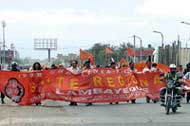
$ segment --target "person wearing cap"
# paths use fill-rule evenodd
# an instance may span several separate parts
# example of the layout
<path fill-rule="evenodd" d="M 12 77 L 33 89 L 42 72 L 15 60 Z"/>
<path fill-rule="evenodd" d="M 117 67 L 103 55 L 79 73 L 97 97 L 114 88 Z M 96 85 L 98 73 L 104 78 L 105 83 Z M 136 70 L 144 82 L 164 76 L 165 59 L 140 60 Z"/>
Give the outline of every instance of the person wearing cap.
<path fill-rule="evenodd" d="M 181 85 L 180 81 L 179 81 L 180 79 L 179 75 L 177 73 L 177 68 L 175 64 L 170 64 L 169 69 L 170 67 L 170 72 L 167 74 L 166 75 L 164 78 L 164 81 L 170 80 L 174 80 L 177 87 L 180 87 Z M 165 98 L 166 88 L 162 88 L 160 91 L 160 98 L 162 103 L 161 106 L 164 106 Z M 174 92 L 178 95 L 179 98 L 180 96 L 180 99 L 182 94 L 181 90 L 176 88 Z M 180 102 L 177 103 L 179 103 L 178 106 L 179 107 L 181 107 Z"/>
<path fill-rule="evenodd" d="M 72 62 L 71 60 L 71 66 L 67 69 L 74 74 L 79 74 L 81 71 L 79 67 L 78 66 L 78 61 L 77 60 L 73 60 Z M 77 102 L 70 102 L 70 104 L 68 105 L 73 106 L 77 106 Z"/>

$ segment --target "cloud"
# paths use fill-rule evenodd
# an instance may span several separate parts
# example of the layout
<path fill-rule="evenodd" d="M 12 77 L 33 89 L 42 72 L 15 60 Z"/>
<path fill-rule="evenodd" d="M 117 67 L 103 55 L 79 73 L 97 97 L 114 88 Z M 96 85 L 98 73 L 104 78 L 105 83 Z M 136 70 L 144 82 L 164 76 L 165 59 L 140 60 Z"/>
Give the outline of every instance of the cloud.
<path fill-rule="evenodd" d="M 66 26 L 78 24 L 89 25 L 112 25 L 117 26 L 124 25 L 129 26 L 133 25 L 136 27 L 142 27 L 145 23 L 137 20 L 131 20 L 127 15 L 125 16 L 119 16 L 106 13 L 102 11 L 91 11 L 83 9 L 79 9 L 67 8 L 65 9 L 55 9 L 45 10 L 41 9 L 33 10 L 1 10 L 0 13 L 0 19 L 4 19 L 7 22 L 13 24 L 25 24 L 33 26 L 33 25 L 38 26 Z"/>
<path fill-rule="evenodd" d="M 190 6 L 190 0 L 146 0 L 143 5 L 144 6 L 142 6 L 138 9 L 139 13 L 143 14 L 144 15 L 156 16 L 173 17 L 185 17 L 190 16 L 190 9 L 189 4 Z"/>
<path fill-rule="evenodd" d="M 96 16 L 96 14 L 91 13 L 90 15 L 89 12 L 85 10 L 78 10 L 67 8 L 69 9 L 63 9 L 45 10 L 40 9 L 36 10 L 29 10 L 25 11 L 19 10 L 9 10 L 1 11 L 0 14 L 0 18 L 6 20 L 11 23 L 32 23 L 42 25 L 61 25 L 78 24 L 82 23 L 87 24 L 92 24 L 108 22 L 113 20 L 111 16 L 107 16 L 105 17 L 100 15 Z"/>

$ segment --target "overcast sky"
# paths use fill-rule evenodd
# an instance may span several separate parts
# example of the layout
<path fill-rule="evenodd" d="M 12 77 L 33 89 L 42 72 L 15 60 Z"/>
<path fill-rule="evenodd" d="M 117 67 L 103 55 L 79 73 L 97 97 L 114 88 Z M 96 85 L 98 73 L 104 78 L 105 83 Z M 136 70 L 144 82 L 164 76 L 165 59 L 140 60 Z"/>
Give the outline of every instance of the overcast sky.
<path fill-rule="evenodd" d="M 149 43 L 157 47 L 161 42 L 160 35 L 152 32 L 153 30 L 157 30 L 163 32 L 165 40 L 168 43 L 177 39 L 177 35 L 179 34 L 184 43 L 189 42 L 190 34 L 190 26 L 179 23 L 182 21 L 190 22 L 190 0 L 0 0 L 0 21 L 5 20 L 6 24 L 6 43 L 8 47 L 13 42 L 20 53 L 22 57 L 45 58 L 47 57 L 47 52 L 43 51 L 33 51 L 33 38 L 58 38 L 58 50 L 53 52 L 53 57 L 58 53 L 68 54 L 72 52 L 74 53 L 78 53 L 80 48 L 85 49 L 89 48 L 95 43 L 100 42 L 105 43 L 109 43 L 114 45 L 118 45 L 123 42 L 132 42 L 131 36 L 135 34 L 141 37 L 145 46 Z M 2 42 L 2 27 L 0 27 L 0 39 Z"/>

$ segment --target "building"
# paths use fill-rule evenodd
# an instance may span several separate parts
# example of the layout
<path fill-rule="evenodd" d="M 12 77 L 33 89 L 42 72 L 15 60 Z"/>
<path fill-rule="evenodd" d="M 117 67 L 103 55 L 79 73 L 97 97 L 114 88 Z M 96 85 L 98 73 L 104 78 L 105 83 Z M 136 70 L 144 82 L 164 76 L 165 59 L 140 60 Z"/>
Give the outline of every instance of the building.
<path fill-rule="evenodd" d="M 185 68 L 187 63 L 190 62 L 190 48 L 182 48 L 181 47 L 180 52 L 179 56 L 180 54 L 179 59 L 180 59 L 179 64 L 183 65 L 183 68 Z"/>
<path fill-rule="evenodd" d="M 12 45 L 11 43 L 10 49 L 8 49 L 4 50 L 6 51 L 2 50 L 2 48 L 0 48 L 0 62 L 1 64 L 5 64 L 5 66 L 10 66 L 10 65 L 14 59 L 19 59 L 20 58 L 19 53 L 15 48 L 13 43 Z"/>
<path fill-rule="evenodd" d="M 76 54 L 71 53 L 66 56 L 62 54 L 57 54 L 57 60 L 63 61 L 62 62 L 62 64 L 67 67 L 70 65 L 70 61 L 73 60 L 79 60 L 79 56 Z"/>

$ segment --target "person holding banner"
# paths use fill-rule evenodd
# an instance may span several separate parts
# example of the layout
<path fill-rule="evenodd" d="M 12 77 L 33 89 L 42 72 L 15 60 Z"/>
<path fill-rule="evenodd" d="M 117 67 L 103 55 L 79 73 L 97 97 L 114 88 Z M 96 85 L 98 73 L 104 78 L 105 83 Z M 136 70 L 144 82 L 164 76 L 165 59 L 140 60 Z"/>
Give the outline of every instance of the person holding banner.
<path fill-rule="evenodd" d="M 1 98 L 1 104 L 5 104 L 4 100 L 5 96 L 2 92 L 0 92 Z M 1 69 L 1 64 L 0 66 L 0 71 Z"/>
<path fill-rule="evenodd" d="M 86 70 L 90 70 L 91 68 L 90 64 L 90 60 L 89 60 L 85 61 L 85 62 L 83 66 L 83 70 L 85 71 Z M 86 103 L 86 106 L 92 106 L 93 104 L 89 102 L 90 103 Z"/>
<path fill-rule="evenodd" d="M 132 60 L 129 64 L 129 68 L 126 70 L 129 72 L 137 73 L 137 69 L 135 69 L 134 62 Z M 132 99 L 131 102 L 133 104 L 137 103 L 136 102 L 136 99 Z"/>
<path fill-rule="evenodd" d="M 35 62 L 32 66 L 32 71 L 41 71 L 42 69 L 42 67 L 40 63 L 39 62 Z M 41 102 L 37 102 L 39 103 L 36 103 L 36 106 L 41 105 Z M 37 88 L 36 92 L 37 91 L 36 93 L 39 94 L 39 90 Z"/>
<path fill-rule="evenodd" d="M 152 71 L 157 72 L 155 71 L 159 71 L 159 69 L 157 67 L 157 63 L 152 63 Z"/>
<path fill-rule="evenodd" d="M 117 69 L 116 63 L 112 60 L 112 62 L 110 64 L 110 68 L 113 69 Z M 115 104 L 119 104 L 119 102 L 115 102 Z M 110 104 L 113 104 L 111 101 Z"/>
<path fill-rule="evenodd" d="M 143 70 L 142 72 L 144 73 L 148 72 L 152 72 L 155 71 L 155 68 L 152 67 L 151 56 L 149 56 L 146 62 L 146 66 Z M 149 103 L 150 103 L 150 99 L 147 95 L 146 97 L 146 102 Z M 155 103 L 158 101 L 156 100 L 151 100 Z M 157 65 L 156 64 L 156 66 L 157 66 Z"/>
<path fill-rule="evenodd" d="M 72 62 L 71 60 L 71 66 L 67 69 L 74 74 L 77 74 L 81 72 L 80 68 L 78 66 L 78 61 L 77 60 L 73 60 Z M 69 105 L 72 106 L 77 106 L 77 102 L 73 102 L 71 101 Z"/>
<path fill-rule="evenodd" d="M 190 81 L 190 64 L 186 64 L 188 65 L 185 67 L 187 67 L 184 73 L 185 73 L 185 76 L 184 74 L 183 79 L 188 80 Z M 188 90 L 186 97 L 186 102 L 189 103 L 190 99 L 190 92 Z M 183 96 L 185 96 L 185 93 L 183 93 Z"/>
<path fill-rule="evenodd" d="M 13 62 L 11 67 L 11 71 L 19 72 L 20 70 L 16 62 Z"/>

